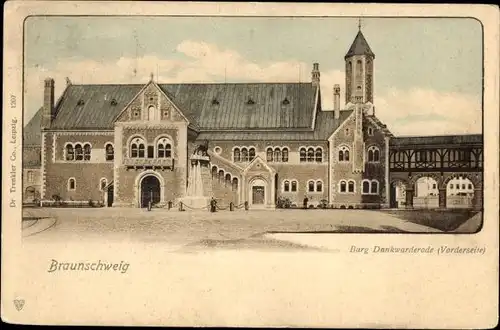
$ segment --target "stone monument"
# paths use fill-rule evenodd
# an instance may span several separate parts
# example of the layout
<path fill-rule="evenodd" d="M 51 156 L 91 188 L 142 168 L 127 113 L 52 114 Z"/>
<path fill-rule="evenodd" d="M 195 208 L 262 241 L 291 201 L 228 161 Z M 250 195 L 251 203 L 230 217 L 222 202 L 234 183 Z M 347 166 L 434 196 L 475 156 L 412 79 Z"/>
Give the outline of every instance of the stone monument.
<path fill-rule="evenodd" d="M 194 152 L 190 157 L 190 167 L 188 175 L 188 183 L 185 197 L 180 198 L 180 200 L 187 208 L 199 209 L 209 206 L 212 193 L 210 161 L 210 157 L 207 152 L 208 148 L 208 141 L 205 141 L 204 144 L 198 145 Z"/>

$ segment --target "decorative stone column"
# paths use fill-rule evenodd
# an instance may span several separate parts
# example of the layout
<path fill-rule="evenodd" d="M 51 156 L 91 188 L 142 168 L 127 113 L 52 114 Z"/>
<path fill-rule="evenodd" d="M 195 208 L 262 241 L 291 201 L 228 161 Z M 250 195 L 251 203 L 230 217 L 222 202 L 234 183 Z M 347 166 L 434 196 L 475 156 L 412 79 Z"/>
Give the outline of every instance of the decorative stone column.
<path fill-rule="evenodd" d="M 474 210 L 481 211 L 483 208 L 483 189 L 481 188 L 475 188 L 474 191 L 474 196 L 472 201 L 472 205 Z"/>
<path fill-rule="evenodd" d="M 406 208 L 409 209 L 413 209 L 413 202 L 414 190 L 412 189 L 406 189 Z"/>
<path fill-rule="evenodd" d="M 446 204 L 446 197 L 447 199 L 446 192 L 446 188 L 439 188 L 439 208 L 442 209 L 446 209 L 447 205 Z"/>

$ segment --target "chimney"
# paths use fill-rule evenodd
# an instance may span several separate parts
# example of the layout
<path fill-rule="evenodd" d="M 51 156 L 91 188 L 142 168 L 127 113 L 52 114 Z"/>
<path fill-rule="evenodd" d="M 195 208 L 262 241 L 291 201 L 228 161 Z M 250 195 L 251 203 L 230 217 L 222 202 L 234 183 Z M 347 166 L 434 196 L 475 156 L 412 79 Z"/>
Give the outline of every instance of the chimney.
<path fill-rule="evenodd" d="M 42 128 L 46 128 L 50 127 L 51 123 L 55 116 L 54 109 L 54 80 L 51 78 L 46 78 L 44 82 L 44 100 L 43 107 L 42 124 Z"/>
<path fill-rule="evenodd" d="M 334 113 L 334 117 L 335 119 L 339 119 L 340 113 L 340 86 L 339 84 L 335 84 L 333 90 L 333 100 L 334 106 L 333 104 Z"/>
<path fill-rule="evenodd" d="M 320 83 L 320 77 L 319 64 L 317 63 L 313 63 L 313 69 L 311 73 L 312 77 L 312 85 L 316 87 L 319 87 Z"/>

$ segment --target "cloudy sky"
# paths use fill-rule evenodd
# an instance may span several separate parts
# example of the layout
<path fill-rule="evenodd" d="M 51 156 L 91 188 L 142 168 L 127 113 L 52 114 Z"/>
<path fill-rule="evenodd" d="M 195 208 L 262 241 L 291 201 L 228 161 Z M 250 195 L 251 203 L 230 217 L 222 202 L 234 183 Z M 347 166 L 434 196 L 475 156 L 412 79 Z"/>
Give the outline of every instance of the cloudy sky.
<path fill-rule="evenodd" d="M 160 83 L 204 82 L 284 82 L 309 81 L 313 61 L 320 63 L 323 108 L 332 109 L 332 84 L 340 84 L 344 95 L 344 57 L 358 30 L 358 18 L 229 18 L 141 17 L 29 17 L 25 23 L 25 124 L 43 104 L 43 78 L 54 77 L 56 85 L 56 97 L 62 94 L 67 76 L 74 84 L 97 83 L 147 83 L 152 72 Z M 362 30 L 375 55 L 374 98 L 377 115 L 395 135 L 427 135 L 480 133 L 482 105 L 482 26 L 473 19 L 395 18 L 364 18 L 362 22 Z"/>

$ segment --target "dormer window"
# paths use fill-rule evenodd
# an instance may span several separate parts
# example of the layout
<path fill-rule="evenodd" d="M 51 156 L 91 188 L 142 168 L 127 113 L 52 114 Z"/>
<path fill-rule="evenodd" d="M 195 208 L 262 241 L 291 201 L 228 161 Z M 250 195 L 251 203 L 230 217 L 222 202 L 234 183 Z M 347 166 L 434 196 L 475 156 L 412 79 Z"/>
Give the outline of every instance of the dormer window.
<path fill-rule="evenodd" d="M 85 105 L 83 104 L 85 103 L 83 99 L 80 99 L 77 103 L 78 107 L 79 106 Z"/>
<path fill-rule="evenodd" d="M 282 105 L 288 105 L 290 102 L 286 96 L 285 98 L 282 102 Z"/>
<path fill-rule="evenodd" d="M 251 105 L 255 104 L 255 103 L 251 97 L 248 97 L 248 99 L 246 103 L 246 104 Z"/>
<path fill-rule="evenodd" d="M 114 106 L 118 105 L 117 104 L 117 100 L 113 98 L 111 101 L 111 105 Z"/>
<path fill-rule="evenodd" d="M 219 105 L 220 104 L 218 100 L 215 98 L 213 98 L 211 102 L 212 105 Z"/>

